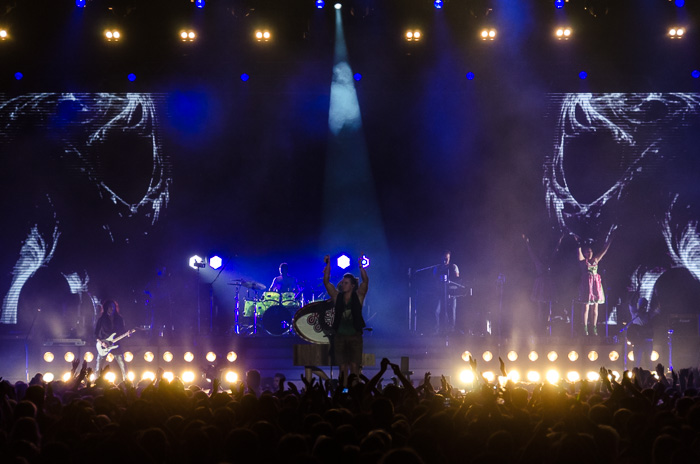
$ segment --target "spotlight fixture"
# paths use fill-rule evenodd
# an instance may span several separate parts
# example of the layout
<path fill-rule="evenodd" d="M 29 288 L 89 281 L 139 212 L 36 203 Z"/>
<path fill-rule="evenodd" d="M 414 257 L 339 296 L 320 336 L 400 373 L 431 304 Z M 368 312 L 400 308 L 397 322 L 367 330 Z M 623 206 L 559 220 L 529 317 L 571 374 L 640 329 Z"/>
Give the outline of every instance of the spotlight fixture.
<path fill-rule="evenodd" d="M 225 377 L 226 382 L 230 384 L 236 383 L 238 380 L 238 375 L 236 372 L 232 371 L 227 371 L 224 377 Z"/>
<path fill-rule="evenodd" d="M 54 374 L 50 372 L 47 372 L 43 374 L 43 381 L 49 383 L 47 382 L 52 382 L 54 379 Z"/>
<path fill-rule="evenodd" d="M 540 374 L 536 371 L 529 371 L 526 376 L 527 380 L 531 382 L 535 383 L 540 381 Z"/>
<path fill-rule="evenodd" d="M 493 354 L 492 352 L 487 350 L 482 355 L 482 359 L 486 362 L 490 362 L 493 358 Z"/>
<path fill-rule="evenodd" d="M 86 0 L 75 0 L 75 3 L 76 7 L 80 8 L 84 8 L 86 5 Z"/>
<path fill-rule="evenodd" d="M 53 353 L 49 352 L 45 352 L 43 358 L 45 362 L 50 363 L 54 360 L 54 356 Z"/>
<path fill-rule="evenodd" d="M 206 4 L 205 0 L 194 0 L 193 2 L 198 9 L 202 9 L 204 8 Z"/>
<path fill-rule="evenodd" d="M 213 255 L 209 260 L 209 264 L 212 269 L 217 270 L 221 267 L 223 263 L 222 258 L 216 255 Z"/>
<path fill-rule="evenodd" d="M 588 353 L 587 358 L 592 362 L 597 360 L 599 356 L 597 352 L 598 351 L 593 350 Z"/>
<path fill-rule="evenodd" d="M 575 362 L 579 357 L 578 353 L 574 350 L 573 350 L 568 353 L 568 358 L 571 362 Z"/>
<path fill-rule="evenodd" d="M 94 360 L 94 356 L 92 352 L 86 352 L 83 357 L 86 362 L 91 362 Z"/>
<path fill-rule="evenodd" d="M 336 3 L 335 2 L 334 7 L 336 10 L 340 10 L 342 8 L 342 4 L 340 3 Z"/>
<path fill-rule="evenodd" d="M 183 382 L 187 383 L 191 383 L 194 382 L 195 378 L 195 373 L 192 371 L 187 371 L 183 372 L 182 377 Z"/>
<path fill-rule="evenodd" d="M 350 258 L 346 255 L 344 254 L 337 258 L 337 264 L 339 268 L 343 269 L 347 269 L 350 265 Z"/>
<path fill-rule="evenodd" d="M 510 350 L 507 355 L 507 359 L 512 362 L 514 362 L 518 359 L 518 355 L 516 351 L 514 350 Z"/>
<path fill-rule="evenodd" d="M 194 354 L 193 353 L 188 351 L 188 352 L 185 353 L 183 359 L 184 357 L 185 362 L 192 362 L 194 358 Z"/>
<path fill-rule="evenodd" d="M 551 362 L 553 362 L 557 360 L 558 359 L 558 355 L 556 351 L 550 351 L 547 355 L 547 359 Z"/>
<path fill-rule="evenodd" d="M 105 374 L 104 377 L 109 383 L 115 383 L 116 379 L 116 375 L 115 373 L 110 371 Z"/>
<path fill-rule="evenodd" d="M 210 352 L 207 353 L 205 357 L 208 362 L 212 362 L 213 363 L 216 359 L 217 357 L 215 353 L 210 351 Z"/>
<path fill-rule="evenodd" d="M 563 8 L 565 3 L 566 3 L 565 0 L 554 0 L 554 5 L 556 9 L 561 9 Z"/>
<path fill-rule="evenodd" d="M 668 33 L 668 37 L 671 39 L 680 39 L 684 36 L 686 31 L 684 27 L 673 27 L 669 29 Z"/>
<path fill-rule="evenodd" d="M 614 361 L 613 362 L 618 360 L 620 356 L 618 352 L 616 350 L 612 350 L 609 354 L 609 357 L 610 361 Z"/>
<path fill-rule="evenodd" d="M 486 28 L 481 31 L 480 36 L 481 40 L 486 41 L 492 41 L 496 39 L 497 33 L 496 29 L 490 28 Z"/>
<path fill-rule="evenodd" d="M 316 8 L 319 9 L 323 9 L 325 5 L 325 1 L 323 0 L 316 0 L 315 3 Z"/>
<path fill-rule="evenodd" d="M 443 2 L 443 0 L 434 0 L 433 4 L 435 9 L 442 9 L 444 5 Z"/>
<path fill-rule="evenodd" d="M 132 352 L 128 351 L 123 354 L 124 361 L 128 363 L 133 361 L 134 357 Z"/>
<path fill-rule="evenodd" d="M 370 265 L 370 260 L 367 256 L 363 255 L 361 259 L 361 266 L 364 268 L 368 268 Z"/>
<path fill-rule="evenodd" d="M 256 41 L 261 42 L 266 42 L 270 41 L 271 37 L 272 37 L 270 31 L 266 30 L 257 30 L 255 33 L 255 37 Z"/>
<path fill-rule="evenodd" d="M 144 353 L 144 360 L 149 363 L 153 362 L 153 361 L 155 358 L 154 354 L 150 351 L 148 351 Z"/>
<path fill-rule="evenodd" d="M 65 353 L 64 358 L 65 361 L 71 363 L 75 360 L 75 354 L 72 352 L 69 351 Z"/>
<path fill-rule="evenodd" d="M 163 354 L 163 360 L 168 363 L 172 361 L 174 357 L 171 351 L 165 351 Z"/>
<path fill-rule="evenodd" d="M 110 29 L 112 30 L 107 30 L 103 33 L 105 37 L 108 42 L 115 42 L 120 41 L 121 37 L 121 32 L 115 29 Z"/>
<path fill-rule="evenodd" d="M 560 379 L 560 375 L 558 371 L 554 369 L 547 371 L 545 375 L 546 380 L 551 384 L 555 385 L 558 383 Z"/>
<path fill-rule="evenodd" d="M 539 357 L 538 353 L 534 350 L 529 353 L 528 358 L 530 361 L 535 362 Z"/>
<path fill-rule="evenodd" d="M 569 40 L 572 36 L 572 30 L 571 28 L 567 26 L 568 27 L 560 27 L 555 30 L 555 37 L 559 40 Z"/>
<path fill-rule="evenodd" d="M 0 40 L 6 40 L 9 36 L 8 31 L 5 29 L 0 29 Z"/>
<path fill-rule="evenodd" d="M 196 32 L 192 30 L 181 30 L 179 33 L 180 40 L 183 42 L 193 42 L 196 38 Z"/>
<path fill-rule="evenodd" d="M 464 384 L 471 384 L 473 383 L 475 379 L 475 374 L 470 370 L 472 369 L 468 369 L 460 372 L 459 377 L 460 381 Z"/>
<path fill-rule="evenodd" d="M 470 352 L 468 351 L 464 351 L 461 356 L 462 359 L 466 362 L 468 362 L 470 357 L 472 356 Z"/>
<path fill-rule="evenodd" d="M 236 361 L 238 356 L 237 355 L 234 351 L 231 351 L 227 353 L 227 360 L 230 362 L 234 362 Z"/>
<path fill-rule="evenodd" d="M 407 41 L 412 42 L 416 42 L 421 40 L 422 38 L 422 34 L 420 30 L 408 30 L 405 35 L 406 42 Z"/>
<path fill-rule="evenodd" d="M 194 269 L 200 269 L 206 267 L 206 263 L 202 258 L 197 255 L 195 255 L 189 258 L 189 266 L 193 268 Z"/>

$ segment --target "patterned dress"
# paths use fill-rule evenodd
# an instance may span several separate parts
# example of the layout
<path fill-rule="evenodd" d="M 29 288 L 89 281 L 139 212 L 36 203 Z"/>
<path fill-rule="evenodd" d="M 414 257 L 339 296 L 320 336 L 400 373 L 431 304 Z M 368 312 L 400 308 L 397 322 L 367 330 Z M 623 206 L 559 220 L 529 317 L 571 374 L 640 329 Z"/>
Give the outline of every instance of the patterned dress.
<path fill-rule="evenodd" d="M 586 304 L 592 304 L 596 303 L 600 304 L 605 303 L 605 297 L 600 274 L 598 274 L 598 264 L 596 261 L 590 262 L 587 260 L 579 261 L 581 268 L 581 280 L 579 290 L 579 301 L 580 301 Z"/>

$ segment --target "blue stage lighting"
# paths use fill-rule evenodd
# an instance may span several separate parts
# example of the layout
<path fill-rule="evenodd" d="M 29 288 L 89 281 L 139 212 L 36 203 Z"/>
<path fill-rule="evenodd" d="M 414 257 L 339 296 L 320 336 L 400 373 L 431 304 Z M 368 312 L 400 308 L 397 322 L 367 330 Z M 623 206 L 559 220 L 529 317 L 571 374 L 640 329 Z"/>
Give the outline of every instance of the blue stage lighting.
<path fill-rule="evenodd" d="M 315 4 L 317 9 L 323 9 L 325 5 L 325 1 L 323 0 L 316 0 Z"/>
<path fill-rule="evenodd" d="M 685 6 L 685 0 L 675 0 L 675 5 L 679 8 Z"/>
<path fill-rule="evenodd" d="M 75 0 L 75 3 L 76 7 L 80 8 L 84 8 L 86 5 L 86 0 Z"/>
<path fill-rule="evenodd" d="M 442 9 L 443 7 L 443 0 L 435 0 L 434 3 L 434 8 L 437 9 Z"/>
<path fill-rule="evenodd" d="M 700 70 L 696 70 L 698 69 L 691 71 L 691 76 L 695 79 L 696 79 L 700 78 Z"/>
<path fill-rule="evenodd" d="M 363 255 L 362 259 L 361 260 L 361 264 L 363 268 L 366 268 L 370 266 L 370 259 L 366 256 Z"/>
<path fill-rule="evenodd" d="M 360 81 L 362 78 L 362 74 L 360 73 L 355 73 L 353 76 L 353 77 L 355 81 Z"/>
<path fill-rule="evenodd" d="M 579 76 L 580 79 L 585 80 L 587 77 L 587 72 L 585 71 L 581 71 L 578 76 Z"/>
<path fill-rule="evenodd" d="M 240 78 L 243 82 L 247 82 L 250 78 L 250 76 L 246 73 L 244 73 L 240 75 Z"/>
<path fill-rule="evenodd" d="M 469 72 L 466 74 L 466 78 L 469 80 L 473 80 L 475 78 L 475 74 L 473 72 Z"/>
<path fill-rule="evenodd" d="M 195 0 L 195 6 L 200 9 L 204 8 L 205 6 L 205 0 Z"/>
<path fill-rule="evenodd" d="M 136 79 L 136 75 L 133 73 L 129 73 L 127 77 L 129 81 L 134 82 Z"/>
<path fill-rule="evenodd" d="M 350 266 L 351 262 L 350 258 L 347 255 L 343 254 L 337 258 L 337 265 L 342 269 L 346 269 Z"/>
<path fill-rule="evenodd" d="M 560 9 L 564 8 L 565 0 L 555 0 L 554 3 L 555 8 Z"/>
<path fill-rule="evenodd" d="M 16 72 L 14 75 L 15 79 L 17 80 L 21 80 L 23 78 L 23 74 L 20 72 Z"/>
<path fill-rule="evenodd" d="M 220 268 L 221 267 L 223 263 L 222 258 L 216 255 L 213 255 L 209 260 L 209 264 L 211 268 L 216 270 Z"/>

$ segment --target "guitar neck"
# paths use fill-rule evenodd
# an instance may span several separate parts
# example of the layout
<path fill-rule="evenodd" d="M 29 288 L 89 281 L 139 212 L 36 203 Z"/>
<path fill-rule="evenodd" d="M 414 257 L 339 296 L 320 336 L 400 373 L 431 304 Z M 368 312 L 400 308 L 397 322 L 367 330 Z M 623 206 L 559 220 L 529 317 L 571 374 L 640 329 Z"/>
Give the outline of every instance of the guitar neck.
<path fill-rule="evenodd" d="M 129 336 L 130 334 L 134 332 L 134 330 L 131 330 L 117 337 L 113 340 L 113 343 L 115 343 L 120 340 L 124 338 Z"/>

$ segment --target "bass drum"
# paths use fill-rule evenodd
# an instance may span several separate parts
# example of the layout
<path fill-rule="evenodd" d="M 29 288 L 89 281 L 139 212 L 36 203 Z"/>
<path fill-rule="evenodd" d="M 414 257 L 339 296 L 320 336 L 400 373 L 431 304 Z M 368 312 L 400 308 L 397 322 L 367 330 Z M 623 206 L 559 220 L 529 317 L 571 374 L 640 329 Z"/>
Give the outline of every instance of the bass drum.
<path fill-rule="evenodd" d="M 264 313 L 262 317 L 262 322 L 264 330 L 269 334 L 275 336 L 280 336 L 289 332 L 292 324 L 292 318 L 288 308 L 280 305 L 276 305 L 268 308 Z"/>
<path fill-rule="evenodd" d="M 323 300 L 308 304 L 298 310 L 294 316 L 294 328 L 296 333 L 303 339 L 312 343 L 323 344 L 328 344 L 329 342 L 327 335 L 331 329 L 334 317 L 334 309 L 332 300 Z"/>

